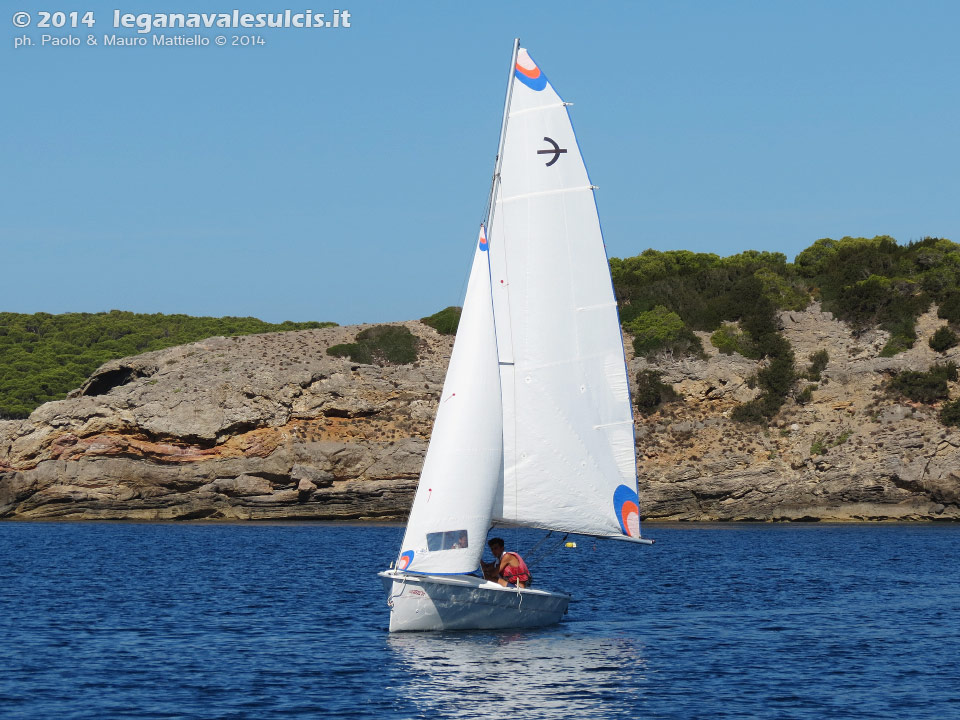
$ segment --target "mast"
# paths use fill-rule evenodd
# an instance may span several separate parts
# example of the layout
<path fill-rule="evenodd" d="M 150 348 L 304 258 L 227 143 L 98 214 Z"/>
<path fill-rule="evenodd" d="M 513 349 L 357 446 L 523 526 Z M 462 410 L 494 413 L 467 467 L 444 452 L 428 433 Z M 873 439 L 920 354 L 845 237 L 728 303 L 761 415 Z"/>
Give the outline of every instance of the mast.
<path fill-rule="evenodd" d="M 495 199 L 497 187 L 499 185 L 505 139 L 513 90 L 513 81 L 520 44 L 519 38 L 515 38 L 508 75 L 508 79 L 505 97 L 504 107 L 494 173 L 492 178 L 485 226 L 489 242 L 489 236 L 492 230 L 492 225 L 495 212 Z"/>

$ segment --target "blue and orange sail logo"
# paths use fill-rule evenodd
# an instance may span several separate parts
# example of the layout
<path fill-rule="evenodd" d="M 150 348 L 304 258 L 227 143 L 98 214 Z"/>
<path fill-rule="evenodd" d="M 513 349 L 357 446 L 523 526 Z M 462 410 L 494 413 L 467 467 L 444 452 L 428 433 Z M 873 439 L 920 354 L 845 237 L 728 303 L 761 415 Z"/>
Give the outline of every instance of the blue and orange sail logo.
<path fill-rule="evenodd" d="M 537 91 L 541 91 L 546 87 L 547 79 L 545 75 L 531 58 L 525 49 L 521 48 L 518 53 L 515 68 L 515 77 L 532 90 Z"/>
<path fill-rule="evenodd" d="M 488 244 L 485 233 L 485 229 L 482 225 L 480 229 L 479 242 L 479 249 L 484 252 L 488 251 Z"/>
<path fill-rule="evenodd" d="M 404 570 L 408 568 L 414 557 L 414 552 L 409 550 L 401 554 L 396 567 L 400 570 Z"/>
<path fill-rule="evenodd" d="M 632 537 L 640 537 L 640 522 L 638 493 L 623 484 L 616 488 L 613 498 L 613 503 L 622 534 Z"/>

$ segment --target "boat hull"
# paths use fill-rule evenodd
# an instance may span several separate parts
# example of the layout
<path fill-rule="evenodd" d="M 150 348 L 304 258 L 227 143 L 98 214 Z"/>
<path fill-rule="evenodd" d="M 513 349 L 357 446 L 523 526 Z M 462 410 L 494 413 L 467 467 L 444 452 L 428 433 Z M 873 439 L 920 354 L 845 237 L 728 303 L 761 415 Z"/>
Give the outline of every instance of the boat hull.
<path fill-rule="evenodd" d="M 507 587 L 470 575 L 438 575 L 412 574 L 390 570 L 379 573 L 387 594 L 387 602 L 390 607 L 390 632 L 417 631 L 496 629 L 538 627 L 558 623 L 567 611 L 570 595 L 534 589 L 522 589 Z"/>

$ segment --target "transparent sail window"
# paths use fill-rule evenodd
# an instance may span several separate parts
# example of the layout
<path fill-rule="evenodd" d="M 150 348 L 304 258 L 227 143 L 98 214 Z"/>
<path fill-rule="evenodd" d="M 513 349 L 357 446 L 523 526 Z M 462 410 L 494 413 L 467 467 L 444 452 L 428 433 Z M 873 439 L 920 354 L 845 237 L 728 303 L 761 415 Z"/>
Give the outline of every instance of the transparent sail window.
<path fill-rule="evenodd" d="M 456 549 L 463 549 L 468 547 L 468 535 L 467 530 L 449 531 L 429 533 L 426 535 L 428 551 L 434 551 Z"/>

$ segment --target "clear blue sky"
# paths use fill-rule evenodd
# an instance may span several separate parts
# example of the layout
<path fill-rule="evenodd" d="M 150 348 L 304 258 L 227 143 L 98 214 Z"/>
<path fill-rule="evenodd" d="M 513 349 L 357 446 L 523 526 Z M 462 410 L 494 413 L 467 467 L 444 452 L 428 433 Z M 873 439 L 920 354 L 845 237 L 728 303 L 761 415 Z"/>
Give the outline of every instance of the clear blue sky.
<path fill-rule="evenodd" d="M 0 311 L 126 311 L 254 316 L 267 320 L 334 320 L 344 324 L 417 318 L 460 301 L 492 170 L 512 39 L 517 35 L 568 102 L 597 195 L 609 256 L 630 256 L 650 247 L 731 254 L 747 249 L 781 251 L 790 258 L 820 237 L 889 234 L 903 242 L 929 235 L 960 239 L 960 70 L 957 51 L 960 3 L 950 2 L 379 2 L 344 0 L 342 5 L 206 0 L 81 4 L 96 12 L 95 37 L 112 34 L 113 11 L 203 12 L 349 9 L 352 28 L 260 30 L 266 46 L 189 48 L 13 47 L 23 33 L 39 42 L 41 29 L 15 29 L 10 18 L 18 8 L 35 14 L 32 1 L 6 4 L 3 17 L 0 207 Z M 201 30 L 209 38 L 235 31 Z M 47 2 L 47 10 L 79 8 Z M 84 43 L 91 30 L 72 30 Z"/>

